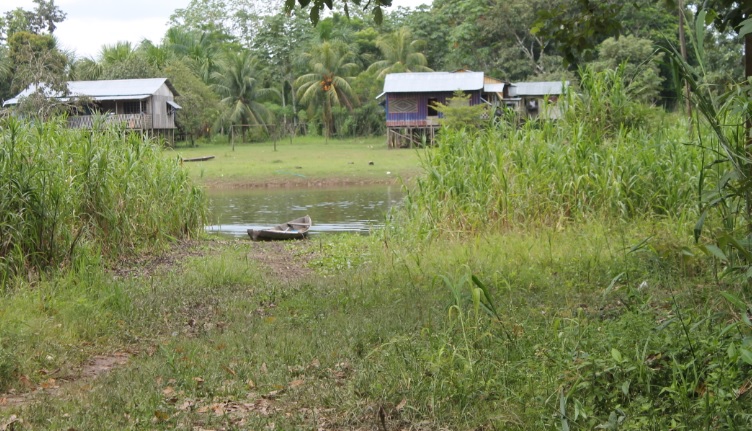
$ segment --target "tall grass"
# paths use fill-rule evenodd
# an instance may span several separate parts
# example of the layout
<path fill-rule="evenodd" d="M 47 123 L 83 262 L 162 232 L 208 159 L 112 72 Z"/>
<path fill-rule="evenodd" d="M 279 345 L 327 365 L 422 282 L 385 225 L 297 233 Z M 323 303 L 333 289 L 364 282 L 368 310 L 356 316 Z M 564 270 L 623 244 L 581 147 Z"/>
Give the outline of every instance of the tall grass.
<path fill-rule="evenodd" d="M 186 172 L 176 160 L 164 160 L 155 141 L 114 128 L 99 127 L 92 131 L 67 129 L 62 119 L 31 124 L 10 118 L 0 123 L 0 288 L 6 288 L 13 277 L 73 263 L 80 253 L 100 254 L 107 259 L 149 248 L 168 240 L 196 235 L 203 226 L 205 217 L 205 199 L 202 191 L 190 183 Z"/>
<path fill-rule="evenodd" d="M 696 191 L 700 170 L 701 148 L 687 145 L 686 124 L 677 116 L 631 101 L 617 70 L 600 73 L 584 72 L 580 91 L 567 93 L 559 102 L 563 118 L 549 122 L 531 121 L 519 128 L 506 124 L 480 131 L 443 129 L 437 147 L 424 152 L 422 160 L 426 175 L 418 180 L 416 189 L 407 194 L 409 219 L 424 227 L 439 225 L 451 231 L 476 231 L 488 226 L 503 226 L 533 223 L 552 224 L 595 217 L 615 217 L 625 219 L 648 215 L 664 216 L 695 211 Z"/>
<path fill-rule="evenodd" d="M 666 50 L 673 66 L 675 75 L 684 81 L 691 90 L 690 99 L 695 108 L 693 122 L 696 127 L 699 145 L 707 149 L 708 155 L 703 167 L 698 187 L 700 213 L 695 228 L 695 241 L 708 241 L 701 246 L 707 253 L 722 262 L 725 268 L 724 275 L 741 274 L 746 280 L 749 287 L 752 280 L 752 188 L 752 153 L 750 149 L 750 129 L 752 122 L 749 106 L 752 99 L 752 85 L 748 79 L 724 88 L 718 88 L 708 84 L 708 71 L 705 64 L 706 58 L 702 42 L 705 38 L 707 11 L 699 10 L 693 30 L 689 33 L 695 50 L 696 64 L 691 65 L 683 58 L 675 47 Z M 715 219 L 716 223 L 706 227 L 707 219 Z M 701 238 L 704 228 L 708 238 Z"/>

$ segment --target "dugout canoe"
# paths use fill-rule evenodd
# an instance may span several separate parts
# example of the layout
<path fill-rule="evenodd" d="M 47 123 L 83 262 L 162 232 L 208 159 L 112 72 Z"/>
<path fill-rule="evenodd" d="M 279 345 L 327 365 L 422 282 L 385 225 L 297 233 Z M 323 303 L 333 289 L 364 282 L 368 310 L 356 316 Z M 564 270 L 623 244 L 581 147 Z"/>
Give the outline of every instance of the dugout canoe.
<path fill-rule="evenodd" d="M 205 161 L 210 160 L 215 158 L 214 154 L 209 156 L 197 157 L 193 158 L 189 158 L 181 159 L 183 163 L 184 162 L 192 162 Z"/>
<path fill-rule="evenodd" d="M 283 240 L 300 239 L 305 239 L 308 235 L 308 231 L 312 224 L 311 218 L 307 215 L 290 221 L 289 221 L 267 229 L 248 229 L 247 232 L 251 239 L 255 241 Z"/>

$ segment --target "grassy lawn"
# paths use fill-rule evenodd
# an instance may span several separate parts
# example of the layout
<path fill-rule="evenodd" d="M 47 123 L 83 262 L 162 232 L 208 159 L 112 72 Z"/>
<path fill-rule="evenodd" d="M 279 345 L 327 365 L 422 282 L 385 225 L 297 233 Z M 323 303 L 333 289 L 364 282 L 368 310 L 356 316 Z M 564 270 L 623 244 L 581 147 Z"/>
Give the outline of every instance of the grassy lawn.
<path fill-rule="evenodd" d="M 233 187 L 281 185 L 311 185 L 377 183 L 395 182 L 398 178 L 407 179 L 419 172 L 419 155 L 417 151 L 406 149 L 399 150 L 388 149 L 384 137 L 360 138 L 341 140 L 330 139 L 327 143 L 323 138 L 300 137 L 293 140 L 281 140 L 276 143 L 270 142 L 236 144 L 234 152 L 229 142 L 211 143 L 201 143 L 196 147 L 179 147 L 164 151 L 167 157 L 193 158 L 212 155 L 216 157 L 210 161 L 185 163 L 192 177 L 197 181 L 211 187 Z"/>

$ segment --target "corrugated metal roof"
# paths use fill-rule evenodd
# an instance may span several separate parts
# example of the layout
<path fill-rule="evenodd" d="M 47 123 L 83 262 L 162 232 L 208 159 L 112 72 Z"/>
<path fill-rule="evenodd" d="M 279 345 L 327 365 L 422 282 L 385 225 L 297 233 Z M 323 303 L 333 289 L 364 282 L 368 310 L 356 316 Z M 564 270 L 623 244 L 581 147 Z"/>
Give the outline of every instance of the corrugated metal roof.
<path fill-rule="evenodd" d="M 96 96 L 90 98 L 96 101 L 115 100 L 142 100 L 147 98 L 151 96 L 151 94 L 137 94 L 135 95 L 131 95 L 109 96 Z"/>
<path fill-rule="evenodd" d="M 151 78 L 149 79 L 134 79 L 112 80 L 88 81 L 72 81 L 68 82 L 68 87 L 71 97 L 88 97 L 98 101 L 105 100 L 114 100 L 143 99 L 152 95 L 165 83 L 176 97 L 178 93 L 167 78 Z M 36 86 L 31 86 L 15 97 L 4 102 L 3 106 L 8 105 L 17 104 L 20 99 L 29 95 L 36 91 Z M 57 97 L 52 94 L 48 94 L 49 97 Z"/>
<path fill-rule="evenodd" d="M 385 79 L 384 88 L 384 93 L 406 93 L 437 92 L 470 91 L 483 89 L 484 83 L 484 72 L 418 72 L 416 73 L 398 73 L 388 74 Z"/>
<path fill-rule="evenodd" d="M 513 84 L 516 88 L 516 96 L 532 96 L 555 95 L 563 94 L 563 88 L 570 86 L 568 81 L 560 82 L 562 81 L 550 81 L 546 82 L 518 82 Z"/>
<path fill-rule="evenodd" d="M 489 93 L 503 93 L 506 84 L 502 83 L 486 83 L 484 86 L 484 92 Z"/>
<path fill-rule="evenodd" d="M 75 95 L 85 95 L 91 97 L 116 96 L 122 96 L 146 94 L 154 94 L 161 86 L 167 82 L 173 94 L 177 95 L 175 90 L 166 78 L 152 78 L 148 79 L 134 79 L 112 80 L 90 81 L 72 81 L 67 84 L 70 92 Z"/>

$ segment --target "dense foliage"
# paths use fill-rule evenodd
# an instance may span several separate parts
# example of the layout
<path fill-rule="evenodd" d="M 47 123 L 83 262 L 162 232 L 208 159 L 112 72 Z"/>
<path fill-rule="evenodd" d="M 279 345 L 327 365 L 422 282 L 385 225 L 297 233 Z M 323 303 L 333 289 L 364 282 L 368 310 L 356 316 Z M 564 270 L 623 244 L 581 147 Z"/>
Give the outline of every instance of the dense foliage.
<path fill-rule="evenodd" d="M 116 128 L 97 128 L 93 131 L 67 128 L 63 121 L 30 124 L 22 123 L 12 118 L 0 122 L 0 245 L 0 291 L 14 276 L 34 274 L 46 269 L 72 265 L 79 259 L 99 255 L 109 259 L 154 247 L 169 240 L 194 236 L 203 229 L 205 218 L 205 204 L 203 192 L 188 181 L 187 174 L 174 159 L 164 159 L 158 143 L 134 134 L 127 134 Z"/>
<path fill-rule="evenodd" d="M 315 12 L 283 19 L 241 0 L 196 0 L 176 14 L 163 44 L 105 46 L 99 59 L 78 60 L 69 71 L 87 77 L 168 75 L 181 90 L 181 103 L 207 115 L 184 118 L 182 127 L 191 133 L 248 123 L 263 127 L 274 121 L 337 135 L 372 133 L 382 116 L 372 96 L 379 91 L 379 73 L 390 68 L 477 68 L 503 77 L 542 78 L 568 72 L 579 81 L 553 105 L 558 121 L 525 121 L 510 113 L 486 119 L 460 93 L 439 108 L 446 116 L 436 147 L 420 149 L 424 171 L 390 225 L 371 237 L 333 235 L 284 247 L 228 241 L 204 241 L 168 271 L 151 270 L 147 277 L 112 277 L 100 262 L 198 233 L 204 221 L 204 195 L 189 183 L 177 160 L 165 158 L 154 143 L 118 129 L 68 130 L 62 120 L 0 123 L 0 286 L 22 286 L 0 303 L 0 391 L 35 392 L 37 400 L 23 398 L 0 428 L 69 429 L 488 429 L 731 430 L 752 428 L 752 326 L 750 304 L 752 200 L 748 137 L 750 86 L 722 68 L 738 47 L 723 34 L 708 30 L 701 11 L 690 58 L 684 59 L 666 38 L 663 55 L 650 52 L 656 38 L 674 34 L 672 10 L 648 1 L 602 2 L 587 10 L 588 1 L 435 1 L 432 7 L 386 14 L 383 28 L 373 27 L 354 10 L 350 22 L 337 15 L 318 20 L 327 0 L 298 1 Z M 8 86 L 23 63 L 17 52 L 55 52 L 49 38 L 21 25 L 10 40 L 35 42 L 16 45 L 0 70 Z M 108 375 L 58 387 L 95 353 L 140 352 Z M 692 119 L 656 106 L 662 97 L 675 98 L 682 79 L 688 83 L 695 109 Z M 553 28 L 536 27 L 540 16 L 552 17 Z M 562 57 L 581 68 L 561 70 Z M 50 277 L 44 268 L 72 268 Z M 611 33 L 618 27 L 630 34 L 616 40 Z M 311 19 L 320 21 L 317 30 L 303 25 Z M 579 24 L 568 34 L 556 26 Z M 334 2 L 360 6 L 360 0 Z M 390 2 L 377 0 L 372 11 Z"/>
<path fill-rule="evenodd" d="M 11 10 L 0 22 L 0 96 L 5 100 L 32 83 L 43 83 L 55 89 L 67 79 L 103 79 L 180 76 L 177 88 L 190 112 L 181 112 L 177 120 L 181 131 L 192 138 L 236 130 L 253 130 L 320 133 L 333 136 L 351 136 L 381 132 L 384 112 L 373 98 L 380 93 L 386 72 L 471 69 L 507 81 L 579 79 L 576 67 L 590 64 L 598 70 L 611 69 L 626 61 L 627 69 L 621 77 L 644 102 L 673 107 L 683 95 L 666 57 L 655 53 L 655 46 L 678 45 L 678 4 L 638 0 L 604 3 L 595 9 L 578 0 L 532 1 L 437 0 L 414 9 L 390 8 L 390 1 L 366 2 L 355 1 L 309 2 L 279 1 L 263 2 L 255 0 L 191 1 L 186 8 L 175 10 L 164 38 L 135 45 L 125 42 L 103 47 L 97 58 L 80 58 L 60 52 L 50 37 L 66 14 L 50 1 L 38 0 L 36 10 Z M 729 37 L 732 27 L 725 27 L 724 32 L 708 31 L 705 41 L 709 55 L 709 84 L 723 86 L 741 78 L 739 44 Z M 252 88 L 241 104 L 227 105 L 238 99 L 240 88 L 230 97 L 226 77 L 239 74 L 240 68 L 252 73 Z M 324 92 L 311 91 L 317 75 L 320 85 L 328 74 L 338 83 Z M 55 111 L 35 102 L 26 112 L 46 115 Z M 681 10 L 689 18 L 698 5 L 688 1 Z M 254 59 L 252 71 L 230 59 Z M 320 54 L 328 49 L 326 63 L 307 56 Z M 344 71 L 331 70 L 336 64 L 349 66 Z M 561 32 L 559 27 L 578 31 Z M 186 69 L 197 79 L 188 78 Z M 696 63 L 690 50 L 690 63 Z"/>

